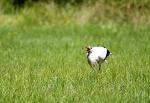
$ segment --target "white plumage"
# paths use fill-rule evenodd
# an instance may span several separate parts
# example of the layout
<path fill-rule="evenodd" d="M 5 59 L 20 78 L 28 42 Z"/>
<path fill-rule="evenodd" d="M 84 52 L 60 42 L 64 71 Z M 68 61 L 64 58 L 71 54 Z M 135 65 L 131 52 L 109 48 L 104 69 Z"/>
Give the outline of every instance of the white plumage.
<path fill-rule="evenodd" d="M 99 71 L 101 66 L 101 65 L 105 60 L 106 62 L 107 57 L 111 54 L 109 50 L 107 48 L 103 47 L 92 47 L 88 46 L 86 47 L 87 51 L 86 49 L 87 53 L 87 58 L 89 65 L 93 68 L 97 65 L 99 65 Z"/>

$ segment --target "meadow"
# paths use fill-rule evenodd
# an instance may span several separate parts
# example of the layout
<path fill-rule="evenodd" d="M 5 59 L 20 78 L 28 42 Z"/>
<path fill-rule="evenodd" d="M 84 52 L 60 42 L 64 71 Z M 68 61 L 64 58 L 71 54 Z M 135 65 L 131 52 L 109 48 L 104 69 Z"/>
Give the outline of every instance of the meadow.
<path fill-rule="evenodd" d="M 0 103 L 149 103 L 150 101 L 150 4 L 150 0 L 68 0 L 0 0 Z M 113 54 L 108 59 L 108 63 L 103 64 L 100 71 L 91 69 L 87 62 L 85 47 L 86 45 L 97 46 L 99 45 L 107 47 Z"/>
<path fill-rule="evenodd" d="M 135 26 L 127 24 L 126 25 L 116 24 L 111 24 L 97 25 L 93 24 L 85 25 L 69 24 L 65 25 L 25 26 L 0 26 L 0 74 L 0 103 L 32 103 L 34 102 L 39 103 L 40 102 L 47 103 L 47 102 L 54 103 L 115 103 L 119 102 L 124 103 L 146 103 L 150 102 L 150 54 L 149 56 L 150 48 L 150 28 L 147 26 Z M 89 66 L 87 62 L 86 57 L 84 46 L 88 45 L 101 45 L 106 47 L 114 54 L 108 58 L 108 63 L 103 64 L 101 71 L 93 71 Z"/>

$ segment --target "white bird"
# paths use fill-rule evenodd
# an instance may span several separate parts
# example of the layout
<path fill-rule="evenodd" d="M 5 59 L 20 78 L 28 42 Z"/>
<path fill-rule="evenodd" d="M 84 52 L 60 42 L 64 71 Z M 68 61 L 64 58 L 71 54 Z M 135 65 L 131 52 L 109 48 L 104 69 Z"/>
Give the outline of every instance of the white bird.
<path fill-rule="evenodd" d="M 99 66 L 99 70 L 100 70 L 101 64 L 105 61 L 106 62 L 107 57 L 111 54 L 112 54 L 107 48 L 98 46 L 99 47 L 96 47 L 86 46 L 87 58 L 89 65 L 93 68 L 97 66 L 98 65 Z"/>

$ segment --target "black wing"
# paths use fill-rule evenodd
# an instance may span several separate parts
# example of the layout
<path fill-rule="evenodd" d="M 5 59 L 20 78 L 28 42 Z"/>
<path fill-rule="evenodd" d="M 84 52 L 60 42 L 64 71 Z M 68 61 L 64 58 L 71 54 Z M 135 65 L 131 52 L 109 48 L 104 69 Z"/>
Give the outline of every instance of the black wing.
<path fill-rule="evenodd" d="M 106 56 L 104 60 L 106 60 L 109 55 L 110 55 L 110 52 L 107 48 L 107 51 Z"/>

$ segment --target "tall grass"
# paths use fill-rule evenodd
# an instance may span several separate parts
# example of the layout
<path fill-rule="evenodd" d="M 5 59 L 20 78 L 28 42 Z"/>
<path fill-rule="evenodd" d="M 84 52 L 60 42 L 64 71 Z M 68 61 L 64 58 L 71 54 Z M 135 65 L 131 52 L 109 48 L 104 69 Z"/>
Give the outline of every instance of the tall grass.
<path fill-rule="evenodd" d="M 12 6 L 8 6 L 8 9 L 4 7 L 2 2 L 0 2 L 1 7 L 2 9 L 0 17 L 0 22 L 3 26 L 3 24 L 15 25 L 19 25 L 23 24 L 32 25 L 59 24 L 77 23 L 79 24 L 94 23 L 98 24 L 99 23 L 111 23 L 109 22 L 118 23 L 129 23 L 137 25 L 143 24 L 145 25 L 149 25 L 150 23 L 150 11 L 149 0 L 138 0 L 128 1 L 124 0 L 116 1 L 118 0 L 106 1 L 97 0 L 93 3 L 87 2 L 81 4 L 75 5 L 71 5 L 69 1 L 66 1 L 66 5 L 62 6 L 54 2 L 44 2 L 40 1 L 35 3 L 36 2 L 31 2 L 29 3 L 33 5 L 29 5 L 28 3 L 21 8 L 16 9 Z M 12 4 L 7 2 L 4 4 Z"/>

